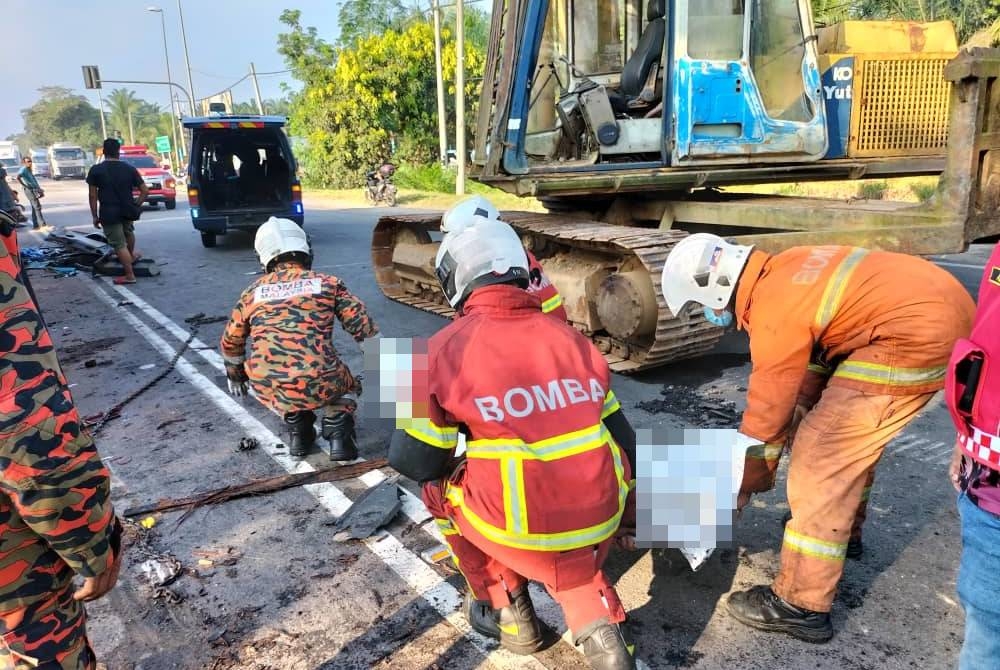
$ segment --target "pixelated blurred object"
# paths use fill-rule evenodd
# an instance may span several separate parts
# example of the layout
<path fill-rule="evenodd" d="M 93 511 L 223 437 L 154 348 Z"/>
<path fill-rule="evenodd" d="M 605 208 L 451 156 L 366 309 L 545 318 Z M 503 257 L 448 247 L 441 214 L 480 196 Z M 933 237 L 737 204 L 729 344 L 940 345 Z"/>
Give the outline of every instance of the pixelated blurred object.
<path fill-rule="evenodd" d="M 680 550 L 693 570 L 698 570 L 704 565 L 715 549 L 731 545 L 738 493 L 741 485 L 747 445 L 740 440 L 735 429 L 641 429 L 636 431 L 637 443 L 637 474 L 636 495 L 637 517 L 635 547 L 640 548 L 671 548 Z"/>

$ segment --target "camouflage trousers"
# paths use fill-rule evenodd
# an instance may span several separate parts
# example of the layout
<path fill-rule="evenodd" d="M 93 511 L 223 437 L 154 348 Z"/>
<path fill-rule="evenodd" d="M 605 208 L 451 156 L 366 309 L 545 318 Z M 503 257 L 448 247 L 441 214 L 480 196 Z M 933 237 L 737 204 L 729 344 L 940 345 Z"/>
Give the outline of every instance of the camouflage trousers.
<path fill-rule="evenodd" d="M 0 613 L 0 631 L 5 631 L 0 639 L 0 670 L 95 670 L 96 658 L 87 638 L 85 625 L 86 615 L 83 604 L 72 599 L 73 587 L 71 582 L 50 598 L 27 606 Z"/>

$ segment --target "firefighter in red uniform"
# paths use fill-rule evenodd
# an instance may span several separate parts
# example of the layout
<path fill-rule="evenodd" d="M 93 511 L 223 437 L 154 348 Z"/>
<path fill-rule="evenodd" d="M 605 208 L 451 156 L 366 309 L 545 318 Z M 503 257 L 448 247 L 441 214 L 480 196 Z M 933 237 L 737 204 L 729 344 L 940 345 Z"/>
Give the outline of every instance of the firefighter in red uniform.
<path fill-rule="evenodd" d="M 447 233 L 456 233 L 483 220 L 500 220 L 499 210 L 488 200 L 481 196 L 474 196 L 456 204 L 442 216 L 441 231 Z M 525 252 L 529 263 L 529 278 L 527 290 L 539 296 L 542 311 L 564 321 L 569 319 L 563 303 L 563 298 L 544 272 L 541 265 L 531 251 L 525 248 Z"/>
<path fill-rule="evenodd" d="M 526 291 L 529 263 L 515 231 L 502 221 L 484 220 L 461 231 L 446 234 L 437 257 L 436 272 L 446 296 L 460 316 L 429 340 L 426 388 L 415 391 L 414 402 L 426 392 L 427 415 L 392 435 L 388 462 L 401 473 L 423 484 L 423 501 L 438 524 L 468 585 L 465 613 L 474 629 L 497 640 L 513 653 L 530 654 L 540 650 L 544 637 L 527 589 L 528 579 L 543 583 L 563 610 L 566 623 L 593 668 L 615 670 L 635 667 L 631 645 L 621 624 L 627 619 L 617 594 L 602 570 L 634 484 L 635 435 L 610 388 L 609 365 L 588 339 L 564 322 L 544 316 L 538 296 Z M 460 429 L 466 435 L 467 453 L 456 462 L 454 455 Z M 473 608 L 476 601 L 490 600 L 492 609 Z"/>

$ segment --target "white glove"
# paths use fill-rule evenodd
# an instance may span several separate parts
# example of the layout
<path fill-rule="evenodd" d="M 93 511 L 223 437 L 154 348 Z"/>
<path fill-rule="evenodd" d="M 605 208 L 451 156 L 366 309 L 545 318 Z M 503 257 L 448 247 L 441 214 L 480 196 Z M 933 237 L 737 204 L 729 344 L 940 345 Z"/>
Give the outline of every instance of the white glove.
<path fill-rule="evenodd" d="M 240 382 L 227 378 L 229 393 L 236 397 L 242 397 L 247 395 L 248 391 L 248 382 L 244 381 Z"/>

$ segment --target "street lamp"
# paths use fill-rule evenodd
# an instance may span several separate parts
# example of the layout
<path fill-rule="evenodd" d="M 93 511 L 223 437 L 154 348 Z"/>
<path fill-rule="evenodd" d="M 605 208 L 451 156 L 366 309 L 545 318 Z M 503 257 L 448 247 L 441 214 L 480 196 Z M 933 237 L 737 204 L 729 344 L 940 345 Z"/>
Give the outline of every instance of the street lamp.
<path fill-rule="evenodd" d="M 194 93 L 192 75 L 187 45 L 186 35 L 181 4 L 181 0 L 177 0 L 177 6 L 179 15 L 182 37 L 183 46 L 189 86 L 188 90 L 190 94 L 190 111 L 192 116 L 196 116 L 194 101 Z"/>
<path fill-rule="evenodd" d="M 169 94 L 171 113 L 171 127 L 174 143 L 174 148 L 177 159 L 175 167 L 175 173 L 181 164 L 182 160 L 181 156 L 186 154 L 186 148 L 179 144 L 178 139 L 177 124 L 179 121 L 176 117 L 173 99 L 172 90 L 168 90 Z M 165 14 L 162 8 L 152 6 L 147 8 L 147 11 L 160 14 L 167 74 L 167 81 L 172 87 L 172 81 L 170 69 L 165 22 Z M 180 142 L 183 142 L 183 129 L 181 129 Z"/>

